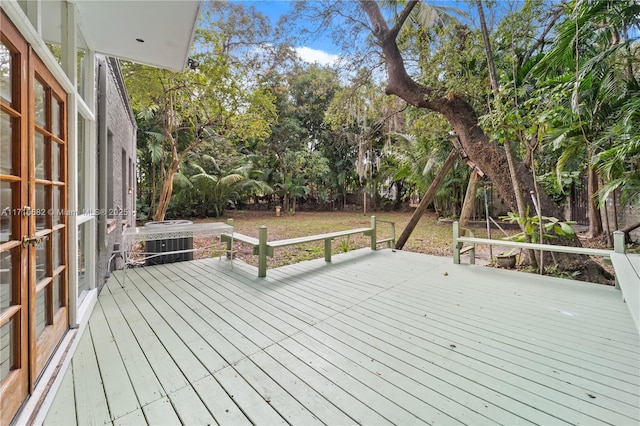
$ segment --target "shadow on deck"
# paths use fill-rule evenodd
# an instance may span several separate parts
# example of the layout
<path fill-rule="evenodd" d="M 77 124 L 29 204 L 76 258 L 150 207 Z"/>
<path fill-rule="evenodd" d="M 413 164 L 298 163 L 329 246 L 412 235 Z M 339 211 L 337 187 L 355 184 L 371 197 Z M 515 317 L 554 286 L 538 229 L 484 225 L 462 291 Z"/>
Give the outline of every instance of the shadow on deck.
<path fill-rule="evenodd" d="M 114 274 L 103 290 L 70 364 L 47 412 L 44 424 L 389 424 L 639 424 L 640 386 L 639 336 L 618 291 L 614 288 L 469 265 L 453 265 L 450 259 L 399 251 L 363 249 L 337 256 L 327 266 L 322 259 L 270 270 L 268 278 L 256 278 L 256 269 L 238 261 L 210 259 L 129 270 L 125 288 L 120 287 L 120 272 Z"/>

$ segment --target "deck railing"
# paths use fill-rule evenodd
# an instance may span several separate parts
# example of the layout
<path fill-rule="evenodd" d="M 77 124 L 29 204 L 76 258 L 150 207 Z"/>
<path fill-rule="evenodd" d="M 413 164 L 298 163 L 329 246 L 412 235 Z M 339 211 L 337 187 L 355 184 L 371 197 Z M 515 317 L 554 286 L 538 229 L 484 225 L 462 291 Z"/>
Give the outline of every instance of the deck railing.
<path fill-rule="evenodd" d="M 611 260 L 615 271 L 615 287 L 622 291 L 622 296 L 626 302 L 637 329 L 640 333 L 640 255 L 626 255 L 624 234 L 621 230 L 613 232 L 614 242 L 614 249 L 610 250 L 531 243 L 481 238 L 475 238 L 472 230 L 460 227 L 458 222 L 453 222 L 453 258 L 454 264 L 460 264 L 460 255 L 468 252 L 470 256 L 470 263 L 475 264 L 475 248 L 477 244 L 508 247 L 516 249 L 556 252 L 603 257 Z M 469 238 L 460 234 L 461 228 L 470 234 Z M 471 244 L 465 247 L 465 243 Z"/>
<path fill-rule="evenodd" d="M 546 244 L 518 242 L 509 240 L 504 240 L 481 238 L 475 238 L 472 230 L 460 227 L 458 222 L 453 222 L 454 264 L 460 264 L 460 255 L 469 251 L 471 259 L 470 263 L 475 263 L 475 245 L 480 244 L 492 246 L 500 246 L 520 249 L 566 253 L 593 256 L 599 256 L 610 259 L 611 253 L 624 253 L 624 233 L 621 231 L 614 231 L 614 250 L 597 249 Z M 462 228 L 470 234 L 470 237 L 461 236 L 460 231 Z M 470 243 L 470 246 L 464 247 L 464 243 Z"/>
<path fill-rule="evenodd" d="M 388 248 L 395 248 L 395 223 L 389 221 L 377 220 L 375 216 L 371 216 L 371 223 L 370 227 L 344 230 L 321 234 L 278 240 L 268 241 L 267 230 L 267 226 L 260 226 L 258 230 L 258 239 L 245 235 L 236 232 L 232 235 L 222 235 L 220 239 L 228 244 L 227 251 L 231 254 L 231 245 L 233 241 L 241 242 L 251 245 L 253 254 L 258 256 L 258 277 L 266 277 L 267 267 L 267 257 L 274 256 L 274 250 L 277 248 L 319 241 L 324 241 L 325 262 L 331 262 L 332 245 L 332 241 L 337 238 L 358 234 L 362 234 L 369 237 L 371 250 L 376 250 L 379 244 L 386 244 Z M 390 225 L 390 236 L 382 239 L 377 239 L 377 227 L 378 223 L 385 223 Z M 232 219 L 229 219 L 229 224 L 233 225 Z"/>

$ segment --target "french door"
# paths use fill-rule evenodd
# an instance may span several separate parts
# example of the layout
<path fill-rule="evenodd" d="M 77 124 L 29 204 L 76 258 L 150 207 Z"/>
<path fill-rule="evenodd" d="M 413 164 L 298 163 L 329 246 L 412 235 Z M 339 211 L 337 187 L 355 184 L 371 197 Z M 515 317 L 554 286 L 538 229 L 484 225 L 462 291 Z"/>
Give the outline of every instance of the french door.
<path fill-rule="evenodd" d="M 66 209 L 67 180 L 66 93 L 3 13 L 1 17 L 0 68 L 0 415 L 0 424 L 8 424 L 34 386 L 56 347 L 68 328 L 68 261 L 67 257 L 68 233 Z"/>

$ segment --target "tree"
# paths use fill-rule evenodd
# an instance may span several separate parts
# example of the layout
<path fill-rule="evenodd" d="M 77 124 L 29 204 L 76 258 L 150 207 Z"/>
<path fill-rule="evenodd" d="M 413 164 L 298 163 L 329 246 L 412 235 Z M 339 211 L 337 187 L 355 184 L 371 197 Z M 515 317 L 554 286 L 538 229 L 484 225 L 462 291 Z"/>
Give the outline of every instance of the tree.
<path fill-rule="evenodd" d="M 640 24 L 640 6 L 636 1 L 617 1 L 577 1 L 571 4 L 566 16 L 557 27 L 557 36 L 553 44 L 532 70 L 532 74 L 541 79 L 540 86 L 547 90 L 550 101 L 561 105 L 563 111 L 552 130 L 552 147 L 562 153 L 557 160 L 557 177 L 568 167 L 577 167 L 568 160 L 582 159 L 578 166 L 585 165 L 588 181 L 590 231 L 593 236 L 600 235 L 603 230 L 599 207 L 598 176 L 608 183 L 599 199 L 603 201 L 612 190 L 619 187 L 623 189 L 632 188 L 637 175 L 638 151 L 633 145 L 634 126 L 626 126 L 633 121 L 634 113 L 628 115 L 628 106 L 637 103 L 639 86 L 635 75 L 634 66 L 637 61 L 632 52 L 632 43 L 627 32 Z M 611 168 L 613 157 L 622 168 Z M 629 161 L 628 154 L 635 150 L 635 160 Z M 627 177 L 631 185 L 624 185 Z"/>
<path fill-rule="evenodd" d="M 198 53 L 192 57 L 198 65 L 197 69 L 179 73 L 130 63 L 122 66 L 134 109 L 145 110 L 145 119 L 154 121 L 157 144 L 149 149 L 154 149 L 162 183 L 153 220 L 164 220 L 173 190 L 174 178 L 186 156 L 205 142 L 214 143 L 225 138 L 233 138 L 240 135 L 245 138 L 267 137 L 274 117 L 273 100 L 269 93 L 259 86 L 253 87 L 245 83 L 246 69 L 238 68 L 237 63 L 231 60 L 229 37 L 221 32 L 216 32 L 210 21 L 197 28 L 195 40 Z"/>
<path fill-rule="evenodd" d="M 491 180 L 500 194 L 512 210 L 517 210 L 517 203 L 505 152 L 487 137 L 479 124 L 477 113 L 461 94 L 435 86 L 425 86 L 415 81 L 408 73 L 398 43 L 399 34 L 419 2 L 410 0 L 403 10 L 395 17 L 393 27 L 389 26 L 377 3 L 372 1 L 360 0 L 360 5 L 370 21 L 369 28 L 377 44 L 381 49 L 385 60 L 387 75 L 387 86 L 385 92 L 390 95 L 395 95 L 403 99 L 408 103 L 419 108 L 425 108 L 442 114 L 452 126 L 467 156 L 479 166 Z M 596 264 L 570 256 L 563 256 L 560 265 L 561 270 L 583 270 L 581 278 L 591 281 L 602 281 L 601 269 Z M 522 178 L 521 185 L 522 196 L 531 210 L 535 211 L 528 197 L 530 191 L 536 191 L 533 178 L 522 162 L 516 162 L 513 170 Z M 549 196 L 540 193 L 541 208 L 549 216 L 562 217 L 562 212 Z M 581 243 L 574 237 L 573 239 L 564 239 L 563 243 L 577 246 Z"/>

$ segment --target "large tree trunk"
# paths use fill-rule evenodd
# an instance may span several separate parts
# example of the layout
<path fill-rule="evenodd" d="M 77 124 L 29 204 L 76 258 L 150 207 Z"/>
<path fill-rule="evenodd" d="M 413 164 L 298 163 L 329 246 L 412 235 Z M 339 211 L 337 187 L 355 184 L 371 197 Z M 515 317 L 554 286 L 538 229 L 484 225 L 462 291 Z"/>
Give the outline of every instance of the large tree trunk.
<path fill-rule="evenodd" d="M 173 187 L 173 178 L 179 167 L 179 161 L 172 161 L 170 164 L 165 176 L 161 193 L 157 208 L 153 218 L 154 221 L 163 221 L 165 217 L 168 207 L 172 193 Z"/>
<path fill-rule="evenodd" d="M 490 80 L 490 84 L 496 104 L 496 108 L 501 109 L 501 102 L 499 98 L 497 75 L 490 41 L 482 4 L 482 0 L 476 0 L 476 2 L 481 28 L 489 72 Z M 514 190 L 518 214 L 525 217 L 526 210 L 524 200 L 521 195 L 520 186 L 520 175 L 516 173 L 515 166 L 516 161 L 514 157 L 513 150 L 509 138 L 504 138 L 504 148 L 507 162 Z M 521 228 L 524 232 L 524 227 Z"/>
<path fill-rule="evenodd" d="M 153 218 L 154 221 L 164 221 L 169 204 L 173 189 L 173 178 L 175 174 L 179 169 L 181 158 L 178 154 L 176 142 L 169 130 L 165 129 L 165 133 L 171 149 L 171 160 L 167 169 L 163 174 L 163 184 L 157 208 Z"/>
<path fill-rule="evenodd" d="M 459 225 L 462 227 L 466 227 L 473 212 L 475 204 L 476 195 L 480 180 L 477 170 L 473 170 L 470 176 L 461 212 L 460 216 Z"/>
<path fill-rule="evenodd" d="M 506 156 L 505 151 L 488 139 L 479 124 L 477 114 L 469 103 L 458 94 L 447 91 L 441 88 L 425 87 L 414 81 L 407 73 L 402 55 L 396 41 L 400 29 L 418 1 L 410 1 L 398 17 L 394 28 L 389 28 L 376 2 L 364 0 L 360 0 L 361 6 L 371 21 L 371 30 L 382 49 L 386 64 L 388 76 L 387 94 L 397 96 L 416 107 L 428 109 L 442 114 L 449 122 L 455 131 L 466 154 L 489 177 L 497 191 L 513 211 L 518 211 L 516 197 Z M 587 281 L 609 283 L 604 276 L 604 270 L 586 256 L 562 255 L 556 254 L 560 271 L 581 271 L 579 278 Z M 520 179 L 519 195 L 529 208 L 531 213 L 536 211 L 529 197 L 530 191 L 535 190 L 533 178 L 522 162 L 516 162 L 512 167 Z M 550 197 L 541 192 L 540 196 L 541 208 L 546 215 L 561 218 L 563 213 Z M 582 246 L 577 238 L 570 239 L 556 239 L 557 243 L 572 246 Z"/>

